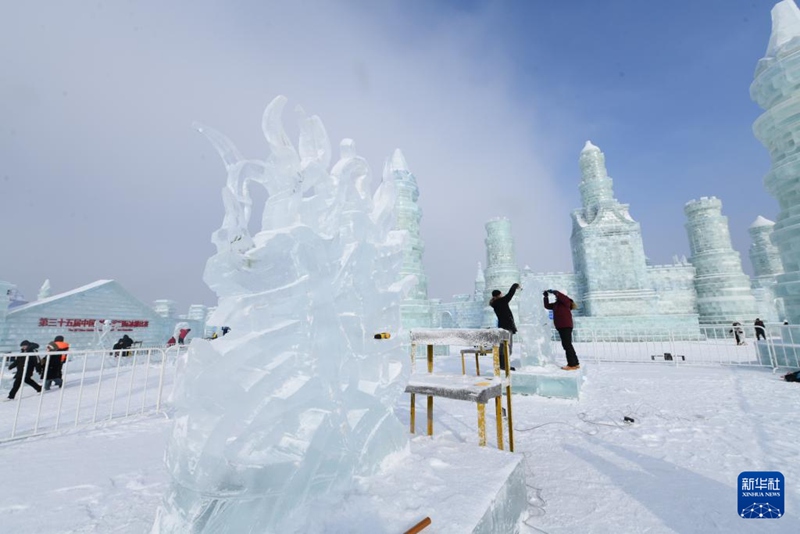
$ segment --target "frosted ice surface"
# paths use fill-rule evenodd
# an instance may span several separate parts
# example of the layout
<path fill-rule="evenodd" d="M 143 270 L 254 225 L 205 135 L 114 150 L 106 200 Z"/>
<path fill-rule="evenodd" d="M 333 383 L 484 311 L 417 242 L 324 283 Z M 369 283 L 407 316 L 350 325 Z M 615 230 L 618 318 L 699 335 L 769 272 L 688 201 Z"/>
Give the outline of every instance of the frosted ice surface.
<path fill-rule="evenodd" d="M 415 329 L 410 332 L 410 339 L 412 343 L 423 345 L 482 345 L 486 346 L 499 345 L 504 340 L 509 340 L 510 336 L 509 332 L 503 329 L 497 328 L 487 328 L 485 329 Z"/>
<path fill-rule="evenodd" d="M 285 133 L 280 116 L 287 99 L 278 96 L 267 108 L 261 121 L 270 154 L 263 160 L 245 160 L 228 139 L 211 129 L 199 126 L 222 156 L 229 177 L 222 193 L 225 211 L 222 227 L 212 235 L 218 252 L 207 261 L 204 279 L 220 298 L 210 322 L 231 327 L 230 333 L 211 342 L 199 339 L 192 341 L 175 394 L 175 423 L 165 458 L 173 480 L 152 532 L 173 533 L 197 532 L 230 533 L 304 532 L 307 519 L 339 503 L 355 477 L 374 474 L 387 456 L 408 450 L 408 432 L 391 411 L 407 380 L 410 364 L 400 336 L 375 341 L 374 332 L 399 332 L 402 293 L 413 281 L 399 278 L 404 232 L 393 231 L 394 185 L 384 180 L 372 195 L 369 165 L 357 153 L 352 140 L 342 141 L 340 158 L 329 171 L 331 147 L 323 123 L 298 109 L 300 138 L 297 150 Z M 251 236 L 252 197 L 249 190 L 257 185 L 267 189 L 260 230 Z"/>
<path fill-rule="evenodd" d="M 772 31 L 765 57 L 774 57 L 777 53 L 778 49 L 793 39 L 800 36 L 800 11 L 793 0 L 782 0 L 773 7 L 771 12 L 772 18 Z"/>
<path fill-rule="evenodd" d="M 500 377 L 484 376 L 447 375 L 423 373 L 412 373 L 405 391 L 411 393 L 437 396 L 485 404 L 491 399 L 502 395 L 502 386 L 507 385 Z"/>
<path fill-rule="evenodd" d="M 599 151 L 600 149 L 589 140 L 587 140 L 583 149 L 582 148 L 582 152 L 595 151 Z"/>

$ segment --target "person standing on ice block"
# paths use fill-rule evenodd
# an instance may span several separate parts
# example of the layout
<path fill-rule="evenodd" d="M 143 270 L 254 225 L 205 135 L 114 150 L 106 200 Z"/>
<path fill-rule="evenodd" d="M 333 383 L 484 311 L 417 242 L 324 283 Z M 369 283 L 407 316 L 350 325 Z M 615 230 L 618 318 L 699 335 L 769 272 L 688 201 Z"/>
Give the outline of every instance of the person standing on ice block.
<path fill-rule="evenodd" d="M 508 304 L 514 296 L 517 289 L 522 287 L 518 283 L 514 283 L 505 296 L 498 290 L 493 290 L 491 299 L 489 304 L 493 308 L 498 321 L 498 327 L 506 330 L 510 332 L 509 351 L 509 357 L 513 350 L 513 336 L 517 331 L 513 314 Z M 506 356 L 501 344 L 500 359 L 500 363 L 501 369 L 505 369 L 505 360 Z M 509 370 L 516 370 L 512 366 Z"/>
<path fill-rule="evenodd" d="M 572 343 L 573 323 L 572 314 L 571 310 L 578 307 L 573 300 L 566 295 L 556 290 L 549 289 L 543 292 L 543 299 L 544 307 L 549 310 L 553 310 L 553 319 L 554 325 L 560 336 L 562 346 L 566 354 L 567 361 L 567 365 L 561 369 L 570 371 L 580 369 L 579 361 L 575 350 Z M 553 294 L 556 299 L 554 303 L 549 302 L 548 294 Z"/>

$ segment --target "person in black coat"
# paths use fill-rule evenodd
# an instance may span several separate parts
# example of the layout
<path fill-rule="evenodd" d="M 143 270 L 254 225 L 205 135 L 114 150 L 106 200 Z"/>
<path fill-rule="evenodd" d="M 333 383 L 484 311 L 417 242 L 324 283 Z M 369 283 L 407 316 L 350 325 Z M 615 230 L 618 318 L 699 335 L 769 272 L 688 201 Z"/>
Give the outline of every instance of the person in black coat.
<path fill-rule="evenodd" d="M 509 306 L 511 300 L 520 286 L 518 283 L 514 283 L 509 290 L 507 294 L 503 295 L 499 290 L 493 290 L 491 299 L 489 303 L 493 309 L 498 321 L 497 326 L 510 332 L 509 351 L 509 356 L 513 351 L 513 336 L 517 331 L 513 314 Z M 505 369 L 505 352 L 501 346 L 500 359 L 500 363 L 501 369 Z"/>
<path fill-rule="evenodd" d="M 9 393 L 8 400 L 13 400 L 21 386 L 23 381 L 38 392 L 41 392 L 41 386 L 33 380 L 32 375 L 34 371 L 38 366 L 38 356 L 16 356 L 9 365 L 9 369 L 16 369 L 13 385 Z M 25 340 L 20 343 L 20 352 L 25 353 L 36 353 L 40 345 Z"/>
<path fill-rule="evenodd" d="M 756 336 L 757 341 L 761 339 L 766 340 L 765 331 L 765 324 L 760 318 L 756 318 L 754 323 Z"/>
<path fill-rule="evenodd" d="M 117 343 L 114 343 L 113 350 L 120 350 L 124 351 L 131 348 L 134 342 L 132 338 L 131 338 L 126 334 L 121 338 L 119 339 Z M 120 353 L 116 353 L 115 355 L 129 356 L 131 354 L 127 352 Z"/>

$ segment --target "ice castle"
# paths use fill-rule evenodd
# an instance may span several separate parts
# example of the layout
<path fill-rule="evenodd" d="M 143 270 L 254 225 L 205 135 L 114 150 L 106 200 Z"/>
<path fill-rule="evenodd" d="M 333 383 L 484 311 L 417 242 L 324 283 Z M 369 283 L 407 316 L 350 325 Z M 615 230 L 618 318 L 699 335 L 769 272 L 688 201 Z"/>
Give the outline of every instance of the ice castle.
<path fill-rule="evenodd" d="M 516 280 L 520 280 L 529 296 L 549 288 L 561 290 L 580 302 L 574 318 L 578 330 L 625 330 L 626 335 L 670 331 L 694 336 L 702 325 L 731 324 L 734 320 L 750 325 L 757 316 L 768 322 L 783 320 L 782 300 L 775 293 L 776 281 L 783 269 L 775 246 L 771 244 L 772 223 L 761 216 L 751 227 L 751 258 L 756 278 L 751 282 L 742 269 L 740 254 L 732 248 L 727 218 L 722 213 L 722 202 L 713 196 L 689 201 L 684 207 L 691 259 L 674 257 L 672 264 L 651 266 L 645 254 L 640 224 L 630 215 L 629 206 L 614 198 L 612 178 L 608 175 L 603 152 L 588 140 L 579 157 L 582 207 L 572 212 L 573 228 L 571 238 L 574 273 L 535 273 L 527 266 L 520 271 L 516 259 L 510 221 L 499 218 L 486 223 L 486 270 L 478 272 L 473 293 L 456 295 L 451 303 L 432 303 L 433 323 L 469 328 L 493 326 L 495 318 L 487 304 L 492 289 L 504 291 Z"/>
<path fill-rule="evenodd" d="M 753 124 L 754 135 L 768 148 L 772 164 L 769 172 L 764 179 L 765 188 L 778 200 L 780 210 L 773 231 L 772 240 L 779 252 L 784 272 L 777 275 L 777 282 L 774 287 L 775 296 L 784 300 L 786 318 L 793 324 L 800 323 L 800 204 L 798 200 L 800 193 L 800 147 L 800 86 L 797 81 L 800 76 L 800 11 L 792 0 L 783 0 L 772 8 L 772 31 L 767 50 L 763 58 L 759 60 L 750 89 L 751 98 L 765 111 Z"/>

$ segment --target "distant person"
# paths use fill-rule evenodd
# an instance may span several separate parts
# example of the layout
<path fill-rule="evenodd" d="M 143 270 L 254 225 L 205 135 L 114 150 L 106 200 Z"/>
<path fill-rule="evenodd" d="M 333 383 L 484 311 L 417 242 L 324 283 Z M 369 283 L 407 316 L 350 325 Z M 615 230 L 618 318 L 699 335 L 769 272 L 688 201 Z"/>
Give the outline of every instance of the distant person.
<path fill-rule="evenodd" d="M 190 328 L 184 328 L 179 331 L 178 344 L 184 345 L 185 340 L 191 330 Z"/>
<path fill-rule="evenodd" d="M 126 334 L 115 343 L 112 350 L 122 350 L 130 348 L 133 344 L 133 340 Z"/>
<path fill-rule="evenodd" d="M 64 354 L 51 354 L 46 356 L 42 376 L 44 380 L 44 389 L 49 390 L 52 382 L 59 386 L 59 388 L 63 388 L 62 368 L 67 359 L 67 355 L 65 352 L 69 350 L 69 344 L 64 341 L 64 337 L 60 335 L 54 338 L 54 340 L 47 345 L 47 352 L 60 352 Z"/>
<path fill-rule="evenodd" d="M 521 287 L 518 283 L 514 283 L 505 296 L 498 290 L 493 290 L 491 299 L 489 303 L 493 309 L 497 318 L 497 327 L 509 331 L 511 335 L 508 345 L 509 359 L 513 349 L 513 334 L 517 333 L 514 317 L 509 305 L 510 301 L 514 296 L 517 289 Z M 506 358 L 505 351 L 501 344 L 500 359 L 501 370 L 506 368 Z M 509 370 L 516 370 L 513 367 Z"/>
<path fill-rule="evenodd" d="M 756 340 L 762 339 L 766 340 L 765 331 L 765 325 L 763 321 L 757 318 L 754 323 L 756 336 Z"/>
<path fill-rule="evenodd" d="M 227 334 L 231 329 L 231 328 L 227 326 L 224 326 L 220 329 L 222 330 L 222 334 L 223 336 Z"/>
<path fill-rule="evenodd" d="M 580 369 L 579 361 L 572 342 L 573 326 L 572 310 L 578 307 L 573 300 L 566 295 L 556 290 L 549 289 L 543 292 L 543 303 L 545 308 L 549 310 L 553 310 L 553 319 L 554 325 L 561 339 L 561 343 L 566 355 L 567 365 L 562 367 L 562 369 L 571 371 Z M 553 294 L 556 299 L 554 303 L 549 302 L 549 294 Z"/>
<path fill-rule="evenodd" d="M 32 377 L 33 372 L 39 367 L 38 357 L 34 355 L 29 356 L 15 356 L 9 366 L 9 369 L 16 369 L 13 385 L 6 400 L 13 400 L 23 382 L 35 389 L 37 393 L 41 392 L 41 387 Z M 20 343 L 20 353 L 34 353 L 38 351 L 39 345 L 25 340 Z"/>
<path fill-rule="evenodd" d="M 134 342 L 132 338 L 131 338 L 126 334 L 116 342 L 113 347 L 113 350 L 118 351 L 126 351 L 131 348 Z M 129 352 L 120 352 L 115 355 L 129 356 Z"/>
<path fill-rule="evenodd" d="M 213 332 L 211 338 L 209 339 L 213 340 L 217 339 L 219 336 L 217 332 Z"/>
<path fill-rule="evenodd" d="M 169 347 L 174 346 L 176 343 L 175 337 L 173 336 L 171 336 L 167 342 L 166 346 Z"/>
<path fill-rule="evenodd" d="M 732 323 L 732 329 L 729 330 L 729 333 L 734 333 L 735 341 L 737 345 L 743 345 L 745 344 L 742 338 L 743 333 L 744 333 L 741 327 L 741 323 L 737 321 Z"/>

